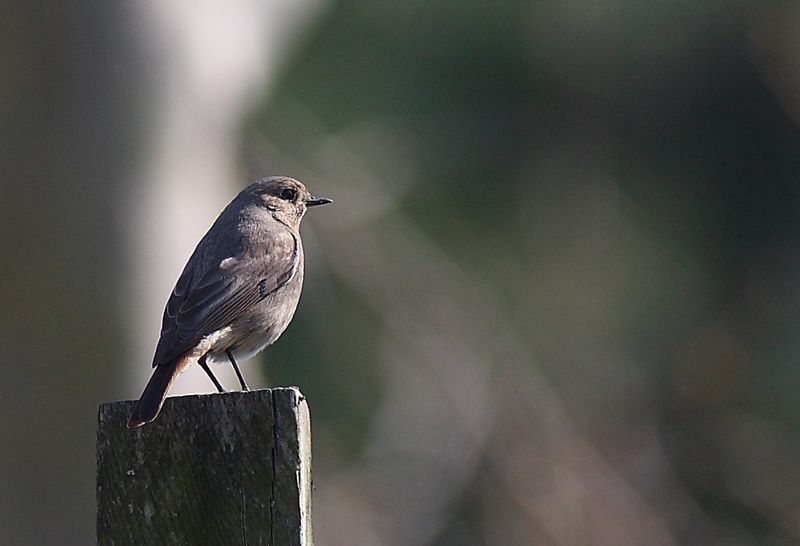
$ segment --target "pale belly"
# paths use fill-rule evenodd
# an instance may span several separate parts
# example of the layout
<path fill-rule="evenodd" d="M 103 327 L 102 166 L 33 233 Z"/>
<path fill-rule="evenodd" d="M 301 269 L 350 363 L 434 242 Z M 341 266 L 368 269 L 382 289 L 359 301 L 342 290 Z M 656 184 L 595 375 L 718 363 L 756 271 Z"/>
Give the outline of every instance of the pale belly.
<path fill-rule="evenodd" d="M 302 285 L 302 276 L 298 277 L 274 294 L 264 299 L 244 317 L 236 320 L 224 328 L 206 336 L 200 341 L 187 360 L 186 367 L 194 363 L 205 354 L 208 364 L 228 363 L 227 351 L 231 351 L 237 362 L 248 359 L 276 341 L 288 326 L 296 310 Z"/>

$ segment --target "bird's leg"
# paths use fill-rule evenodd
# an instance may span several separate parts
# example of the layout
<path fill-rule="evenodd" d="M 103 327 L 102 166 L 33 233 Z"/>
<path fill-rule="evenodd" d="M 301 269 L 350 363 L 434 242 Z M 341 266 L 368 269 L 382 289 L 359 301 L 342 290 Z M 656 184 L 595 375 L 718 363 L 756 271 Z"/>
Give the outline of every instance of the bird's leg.
<path fill-rule="evenodd" d="M 204 370 L 220 393 L 226 392 L 223 387 L 211 371 L 206 361 L 206 355 L 203 355 L 198 361 L 198 363 L 201 367 Z"/>
<path fill-rule="evenodd" d="M 240 382 L 243 391 L 248 391 L 250 390 L 230 350 L 226 350 L 226 353 L 231 363 Z"/>

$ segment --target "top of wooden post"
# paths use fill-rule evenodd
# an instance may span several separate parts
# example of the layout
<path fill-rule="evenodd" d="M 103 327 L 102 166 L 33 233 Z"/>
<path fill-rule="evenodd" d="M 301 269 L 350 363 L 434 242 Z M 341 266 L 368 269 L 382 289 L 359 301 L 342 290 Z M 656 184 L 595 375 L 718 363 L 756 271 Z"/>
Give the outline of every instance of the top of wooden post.
<path fill-rule="evenodd" d="M 156 421 L 141 428 L 129 429 L 126 425 L 135 401 L 108 402 L 100 405 L 97 439 L 97 540 L 99 545 L 127 545 L 146 546 L 187 545 L 198 546 L 273 545 L 312 546 L 310 511 L 311 465 L 309 412 L 305 399 L 297 388 L 279 388 L 244 392 L 169 397 Z"/>

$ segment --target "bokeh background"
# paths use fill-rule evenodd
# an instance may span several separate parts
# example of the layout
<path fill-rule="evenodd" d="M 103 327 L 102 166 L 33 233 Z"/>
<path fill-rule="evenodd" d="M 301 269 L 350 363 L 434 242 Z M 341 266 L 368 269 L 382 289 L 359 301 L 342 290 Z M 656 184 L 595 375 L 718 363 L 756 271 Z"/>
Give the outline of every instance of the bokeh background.
<path fill-rule="evenodd" d="M 800 543 L 800 8 L 792 1 L 547 0 L 522 2 L 321 0 L 32 3 L 13 0 L 1 4 L 0 65 L 0 336 L 2 368 L 0 454 L 0 545 L 89 544 L 94 541 L 94 429 L 99 401 L 137 397 L 147 377 L 164 302 L 191 249 L 229 199 L 250 180 L 269 174 L 292 174 L 336 204 L 312 211 L 304 222 L 308 279 L 297 317 L 279 342 L 246 367 L 255 385 L 300 385 L 311 405 L 314 440 L 314 521 L 316 545 L 772 545 Z M 206 379 L 190 370 L 175 392 L 209 392 Z"/>

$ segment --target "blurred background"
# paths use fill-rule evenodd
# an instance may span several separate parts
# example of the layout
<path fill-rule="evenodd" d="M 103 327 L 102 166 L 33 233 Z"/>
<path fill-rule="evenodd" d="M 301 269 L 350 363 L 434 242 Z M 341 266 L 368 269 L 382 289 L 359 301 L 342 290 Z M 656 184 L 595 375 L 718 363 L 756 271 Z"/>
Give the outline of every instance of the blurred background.
<path fill-rule="evenodd" d="M 279 342 L 245 367 L 252 386 L 300 385 L 311 405 L 314 445 L 314 524 L 316 545 L 771 545 L 800 543 L 800 10 L 789 1 L 550 0 L 521 2 L 320 0 L 31 3 L 11 0 L 0 7 L 3 46 L 0 50 L 0 303 L 3 383 L 0 398 L 0 545 L 94 543 L 94 432 L 99 401 L 137 398 L 148 376 L 164 303 L 191 250 L 225 204 L 248 182 L 269 174 L 291 174 L 336 204 L 310 212 L 303 225 L 307 257 L 306 288 L 295 320 Z M 201 371 L 183 375 L 176 393 L 213 391 Z"/>

